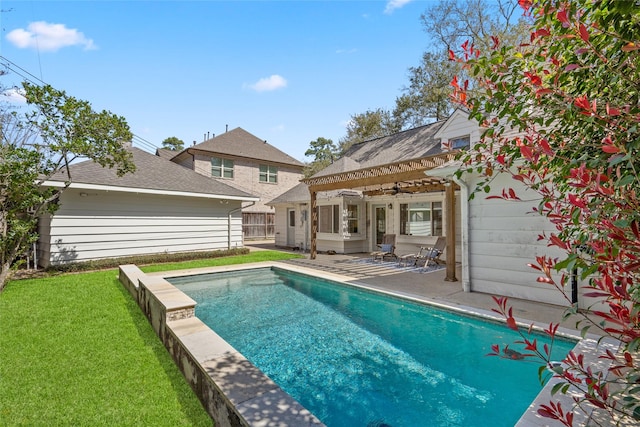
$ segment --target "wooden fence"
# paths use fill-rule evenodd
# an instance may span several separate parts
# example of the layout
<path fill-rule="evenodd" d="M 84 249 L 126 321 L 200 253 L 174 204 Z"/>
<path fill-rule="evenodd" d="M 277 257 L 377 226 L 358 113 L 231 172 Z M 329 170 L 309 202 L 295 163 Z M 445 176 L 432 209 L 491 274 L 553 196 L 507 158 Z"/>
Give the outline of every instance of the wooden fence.
<path fill-rule="evenodd" d="M 271 239 L 275 238 L 275 213 L 263 212 L 244 212 L 242 222 L 244 238 L 248 240 L 267 239 Z"/>

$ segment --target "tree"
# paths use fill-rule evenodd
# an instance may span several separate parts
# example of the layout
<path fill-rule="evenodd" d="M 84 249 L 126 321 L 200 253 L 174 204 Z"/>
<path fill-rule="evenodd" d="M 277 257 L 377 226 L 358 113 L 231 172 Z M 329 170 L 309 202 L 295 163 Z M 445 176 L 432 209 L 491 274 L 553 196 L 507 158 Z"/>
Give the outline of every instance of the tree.
<path fill-rule="evenodd" d="M 383 109 L 379 108 L 373 111 L 368 109 L 365 113 L 352 115 L 347 126 L 347 135 L 340 140 L 339 145 L 341 154 L 345 152 L 351 145 L 368 140 L 385 136 L 392 134 L 401 130 L 399 124 L 394 119 L 391 113 Z"/>
<path fill-rule="evenodd" d="M 165 139 L 162 143 L 163 148 L 166 149 L 173 151 L 182 151 L 184 148 L 184 142 L 180 139 L 174 136 Z"/>
<path fill-rule="evenodd" d="M 333 163 L 338 154 L 337 148 L 332 140 L 321 137 L 316 140 L 310 142 L 310 148 L 305 151 L 305 157 L 314 156 L 313 160 L 305 167 L 304 174 L 305 177 L 309 177 Z"/>
<path fill-rule="evenodd" d="M 426 51 L 423 55 L 421 65 L 409 68 L 409 86 L 404 89 L 404 94 L 396 99 L 396 105 L 392 113 L 396 122 L 400 123 L 402 129 L 413 128 L 444 119 L 450 115 L 452 108 L 451 94 L 452 90 L 450 83 L 453 76 L 457 73 L 459 68 L 456 63 L 448 60 L 443 50 L 442 53 L 431 53 Z"/>
<path fill-rule="evenodd" d="M 75 99 L 47 85 L 41 87 L 25 82 L 23 86 L 26 100 L 30 110 L 23 115 L 11 110 L 5 105 L 0 113 L 0 292 L 4 287 L 17 261 L 38 238 L 36 228 L 38 217 L 46 213 L 53 213 L 57 208 L 56 202 L 64 189 L 69 186 L 73 178 L 68 166 L 79 157 L 91 159 L 103 166 L 116 168 L 119 175 L 133 171 L 132 155 L 122 143 L 131 140 L 132 136 L 125 119 L 106 111 L 95 113 L 88 102 Z M 68 177 L 65 188 L 42 188 L 43 181 L 60 171 Z"/>
<path fill-rule="evenodd" d="M 480 85 L 470 92 L 468 82 L 456 79 L 452 82 L 456 101 L 470 110 L 470 116 L 487 128 L 482 141 L 462 157 L 469 170 L 482 172 L 485 178 L 477 190 L 481 193 L 488 188 L 497 172 L 508 173 L 527 188 L 538 193 L 541 202 L 533 209 L 547 217 L 558 231 L 539 237 L 565 253 L 561 260 L 541 255 L 530 265 L 540 273 L 539 282 L 554 286 L 571 305 L 567 290 L 575 269 L 588 284 L 585 296 L 593 300 L 592 319 L 580 312 L 573 303 L 566 316 L 575 317 L 584 334 L 591 329 L 620 340 L 622 346 L 618 353 L 599 348 L 599 358 L 613 363 L 607 372 L 585 364 L 581 356 L 571 352 L 559 367 L 550 363 L 548 347 L 541 348 L 522 330 L 522 339 L 531 355 L 539 357 L 561 382 L 552 391 L 565 394 L 571 387 L 579 393 L 574 399 L 576 407 L 565 408 L 555 400 L 541 406 L 537 413 L 568 426 L 573 425 L 574 411 L 596 409 L 597 416 L 618 423 L 636 424 L 640 418 L 640 190 L 640 11 L 632 1 L 592 0 L 521 0 L 520 4 L 535 20 L 527 44 L 515 45 L 497 43 L 483 52 L 468 42 L 458 60 Z M 504 315 L 510 328 L 518 329 L 505 299 L 498 297 L 498 312 Z M 514 188 L 505 188 L 500 198 L 517 201 L 519 197 Z M 558 324 L 551 324 L 546 332 L 554 338 Z M 500 347 L 494 346 L 494 354 L 500 354 Z"/>
<path fill-rule="evenodd" d="M 455 75 L 460 75 L 463 71 L 457 62 L 448 61 L 448 52 L 460 53 L 461 45 L 465 42 L 472 44 L 483 51 L 489 48 L 497 37 L 504 43 L 516 44 L 528 36 L 528 25 L 516 0 L 502 0 L 490 3 L 483 0 L 443 0 L 427 8 L 421 16 L 422 25 L 431 42 L 430 50 L 423 54 L 420 65 L 409 68 L 409 85 L 403 89 L 403 94 L 396 99 L 396 104 L 392 114 L 401 129 L 413 128 L 446 118 L 451 114 L 453 106 L 450 97 L 453 90 L 449 84 Z"/>

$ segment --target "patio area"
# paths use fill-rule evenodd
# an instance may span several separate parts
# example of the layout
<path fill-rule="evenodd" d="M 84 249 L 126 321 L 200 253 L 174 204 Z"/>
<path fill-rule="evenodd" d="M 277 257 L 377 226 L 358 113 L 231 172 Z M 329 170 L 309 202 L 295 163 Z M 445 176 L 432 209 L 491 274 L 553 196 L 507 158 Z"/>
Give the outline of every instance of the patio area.
<path fill-rule="evenodd" d="M 351 282 L 387 292 L 397 293 L 430 302 L 461 308 L 471 308 L 487 312 L 497 307 L 491 295 L 475 292 L 463 292 L 461 280 L 461 270 L 459 264 L 456 272 L 457 282 L 445 282 L 445 268 L 427 272 L 398 267 L 396 262 L 371 262 L 368 254 L 331 255 L 318 253 L 315 260 L 309 259 L 309 254 L 303 254 L 305 259 L 295 259 L 284 261 L 285 263 L 352 278 Z M 562 316 L 565 308 L 560 306 L 510 298 L 509 302 L 513 309 L 514 317 L 520 322 L 527 324 L 533 323 L 546 328 L 550 322 L 560 323 L 562 327 L 577 333 L 575 323 L 577 319 L 562 322 Z M 250 250 L 284 250 L 277 247 L 270 241 L 244 242 Z"/>

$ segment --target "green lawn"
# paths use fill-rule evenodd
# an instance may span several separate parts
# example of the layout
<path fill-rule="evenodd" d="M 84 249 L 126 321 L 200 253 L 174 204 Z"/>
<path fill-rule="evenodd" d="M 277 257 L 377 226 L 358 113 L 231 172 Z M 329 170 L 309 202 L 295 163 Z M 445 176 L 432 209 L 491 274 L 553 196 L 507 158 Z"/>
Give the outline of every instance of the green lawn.
<path fill-rule="evenodd" d="M 10 282 L 0 296 L 0 425 L 5 426 L 112 426 L 189 426 L 212 425 L 211 421 L 136 304 L 117 279 L 117 270 L 103 271 L 24 280 Z M 168 270 L 296 257 L 282 252 L 264 251 L 247 255 L 144 267 L 145 271 Z"/>

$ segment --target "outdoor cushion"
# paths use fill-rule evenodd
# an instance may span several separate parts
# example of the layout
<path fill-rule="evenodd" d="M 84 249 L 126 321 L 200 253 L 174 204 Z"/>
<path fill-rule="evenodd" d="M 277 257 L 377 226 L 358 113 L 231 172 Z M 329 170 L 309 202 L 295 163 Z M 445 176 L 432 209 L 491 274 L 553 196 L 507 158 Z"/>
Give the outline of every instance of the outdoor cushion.
<path fill-rule="evenodd" d="M 382 244 L 381 247 L 381 251 L 384 252 L 392 252 L 393 246 L 394 245 L 388 244 Z"/>

